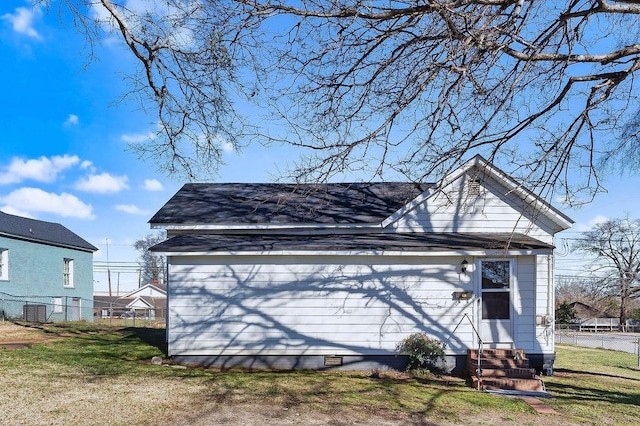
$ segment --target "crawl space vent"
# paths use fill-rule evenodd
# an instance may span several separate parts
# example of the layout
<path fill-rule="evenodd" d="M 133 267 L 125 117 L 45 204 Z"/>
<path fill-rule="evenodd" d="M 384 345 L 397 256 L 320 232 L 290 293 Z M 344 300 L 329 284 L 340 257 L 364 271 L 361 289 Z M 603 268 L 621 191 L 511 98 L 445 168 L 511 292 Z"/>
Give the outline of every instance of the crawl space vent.
<path fill-rule="evenodd" d="M 324 365 L 327 366 L 342 366 L 343 364 L 343 357 L 341 356 L 325 356 L 324 359 Z"/>

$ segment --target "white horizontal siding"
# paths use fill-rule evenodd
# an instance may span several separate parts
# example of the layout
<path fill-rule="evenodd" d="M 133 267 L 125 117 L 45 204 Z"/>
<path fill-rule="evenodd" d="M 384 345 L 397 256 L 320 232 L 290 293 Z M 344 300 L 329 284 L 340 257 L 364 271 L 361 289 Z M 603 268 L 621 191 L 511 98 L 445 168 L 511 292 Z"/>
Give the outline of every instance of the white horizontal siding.
<path fill-rule="evenodd" d="M 552 265 L 547 256 L 537 256 L 537 269 L 538 273 L 536 281 L 536 318 L 538 319 L 548 315 L 554 315 L 554 290 L 553 283 L 548 281 L 553 276 Z M 553 325 L 548 326 L 543 324 L 536 324 L 536 330 L 537 342 L 544 351 L 553 352 L 555 347 L 554 340 Z"/>
<path fill-rule="evenodd" d="M 169 268 L 169 347 L 171 355 L 291 354 L 394 354 L 397 343 L 411 333 L 423 331 L 440 340 L 446 340 L 465 313 L 471 314 L 471 306 L 453 301 L 452 292 L 461 290 L 472 291 L 473 285 L 469 278 L 458 274 L 460 258 L 454 257 L 409 259 L 398 257 L 325 257 L 297 259 L 285 256 L 217 257 L 171 257 Z M 473 332 L 470 325 L 462 324 L 447 349 L 460 352 L 473 345 Z"/>
<path fill-rule="evenodd" d="M 525 234 L 547 243 L 551 243 L 555 225 L 540 211 L 532 211 L 530 206 L 524 205 L 520 198 L 509 193 L 508 189 L 489 178 L 485 184 L 485 188 L 479 196 L 468 196 L 464 186 L 466 176 L 462 176 L 460 179 L 445 187 L 433 196 L 417 206 L 390 226 L 400 232 L 448 232 L 467 233 L 490 232 L 508 233 L 513 232 Z"/>
<path fill-rule="evenodd" d="M 523 256 L 518 258 L 517 263 L 518 285 L 517 298 L 518 314 L 516 322 L 515 337 L 517 347 L 527 352 L 535 351 L 537 345 L 535 336 L 536 276 L 536 269 L 535 256 Z"/>

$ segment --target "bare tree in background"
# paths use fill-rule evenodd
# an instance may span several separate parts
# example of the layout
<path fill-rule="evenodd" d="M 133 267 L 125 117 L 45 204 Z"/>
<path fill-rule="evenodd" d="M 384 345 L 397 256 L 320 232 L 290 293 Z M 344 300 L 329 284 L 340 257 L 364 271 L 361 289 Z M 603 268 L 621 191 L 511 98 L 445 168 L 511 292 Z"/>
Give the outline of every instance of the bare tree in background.
<path fill-rule="evenodd" d="M 612 219 L 608 221 L 594 226 L 591 230 L 584 232 L 574 245 L 574 250 L 592 254 L 597 256 L 595 263 L 598 274 L 605 279 L 611 292 L 619 297 L 620 305 L 620 323 L 624 325 L 628 317 L 629 304 L 634 300 L 640 298 L 640 220 L 632 220 L 628 218 L 622 219 Z"/>
<path fill-rule="evenodd" d="M 141 274 L 142 284 L 154 283 L 165 284 L 166 268 L 165 261 L 165 257 L 154 253 L 148 250 L 151 246 L 155 245 L 165 240 L 166 236 L 164 232 L 161 233 L 149 234 L 137 240 L 134 244 L 134 248 L 139 251 L 138 263 L 141 268 Z"/>
<path fill-rule="evenodd" d="M 640 2 L 608 0 L 531 1 L 519 0 L 419 0 L 415 1 L 309 0 L 156 0 L 146 9 L 135 9 L 141 2 L 94 0 L 92 8 L 124 41 L 140 63 L 140 73 L 132 78 L 134 92 L 143 95 L 143 103 L 155 111 L 161 124 L 156 138 L 137 148 L 172 172 L 183 170 L 192 178 L 204 169 L 213 170 L 220 161 L 221 145 L 243 141 L 282 142 L 301 147 L 301 158 L 289 175 L 299 180 L 323 180 L 358 169 L 373 177 L 390 172 L 418 181 L 441 174 L 477 152 L 486 156 L 544 196 L 555 192 L 570 201 L 587 200 L 600 190 L 605 167 L 612 166 L 634 170 L 638 168 L 640 127 L 637 74 L 640 67 Z M 234 108 L 241 102 L 253 102 L 270 115 L 263 121 L 272 124 L 268 129 L 248 127 Z M 83 0 L 65 0 L 74 8 Z M 87 10 L 77 9 L 76 16 L 87 16 Z"/>
<path fill-rule="evenodd" d="M 563 303 L 567 303 L 580 302 L 606 313 L 613 312 L 619 312 L 619 298 L 615 288 L 610 285 L 610 277 L 604 277 L 600 275 L 584 276 L 572 276 L 560 275 L 555 278 L 556 292 L 556 310 Z"/>

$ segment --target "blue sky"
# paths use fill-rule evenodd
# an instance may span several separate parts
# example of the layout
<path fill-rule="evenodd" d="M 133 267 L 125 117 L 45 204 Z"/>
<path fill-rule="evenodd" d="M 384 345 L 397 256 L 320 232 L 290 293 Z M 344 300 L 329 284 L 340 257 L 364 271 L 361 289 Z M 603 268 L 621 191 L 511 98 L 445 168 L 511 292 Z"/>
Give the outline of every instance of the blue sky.
<path fill-rule="evenodd" d="M 157 172 L 154 164 L 143 162 L 127 150 L 128 143 L 143 143 L 153 130 L 153 117 L 147 116 L 132 102 L 117 102 L 128 88 L 120 73 L 134 66 L 130 55 L 118 42 L 106 37 L 95 52 L 98 60 L 89 63 L 87 47 L 81 35 L 52 9 L 51 14 L 32 7 L 24 0 L 5 0 L 0 3 L 0 76 L 3 86 L 0 116 L 0 209 L 6 212 L 64 224 L 100 249 L 93 259 L 106 262 L 108 241 L 110 262 L 135 262 L 137 255 L 131 246 L 136 239 L 150 232 L 147 221 L 183 183 Z M 640 177 L 612 175 L 606 184 L 610 193 L 598 195 L 596 201 L 580 209 L 562 209 L 577 222 L 573 229 L 558 235 L 557 274 L 570 275 L 584 271 L 583 260 L 576 256 L 563 256 L 564 244 L 594 223 L 607 217 L 640 216 L 634 190 L 640 187 Z M 222 182 L 269 181 L 286 160 L 297 156 L 293 148 L 272 147 L 267 149 L 255 144 L 238 152 L 225 152 L 226 165 L 221 168 L 218 180 Z M 137 284 L 137 275 L 131 269 L 121 268 L 120 289 L 133 289 Z M 95 277 L 97 290 L 106 290 L 106 276 L 99 272 Z M 118 268 L 114 268 L 111 285 L 115 289 Z"/>
<path fill-rule="evenodd" d="M 131 246 L 135 240 L 151 231 L 147 221 L 184 183 L 157 172 L 154 164 L 141 161 L 128 150 L 128 143 L 144 142 L 153 129 L 153 118 L 142 113 L 134 102 L 117 102 L 128 88 L 120 72 L 133 66 L 128 52 L 119 44 L 107 38 L 95 50 L 97 61 L 89 63 L 87 45 L 70 23 L 61 22 L 54 8 L 49 14 L 23 0 L 5 0 L 0 3 L 0 78 L 4 81 L 0 109 L 0 209 L 5 212 L 63 224 L 99 248 L 94 257 L 95 261 L 106 261 L 108 244 L 110 262 L 135 262 L 137 255 Z M 275 170 L 275 158 L 281 161 L 290 155 L 275 148 L 268 150 L 254 145 L 241 153 L 225 152 L 226 165 L 220 169 L 219 181 L 268 181 Z M 137 274 L 123 268 L 120 278 L 121 288 L 133 289 L 137 285 Z M 96 289 L 103 290 L 107 287 L 105 275 L 96 273 Z M 114 290 L 116 277 L 111 276 Z"/>

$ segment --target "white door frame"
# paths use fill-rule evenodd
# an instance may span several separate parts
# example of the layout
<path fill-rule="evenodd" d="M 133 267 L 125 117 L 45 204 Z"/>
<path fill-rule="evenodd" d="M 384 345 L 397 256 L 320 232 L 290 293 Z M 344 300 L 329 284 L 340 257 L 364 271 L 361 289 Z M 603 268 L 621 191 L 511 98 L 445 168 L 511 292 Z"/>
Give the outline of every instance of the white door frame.
<path fill-rule="evenodd" d="M 515 321 L 516 317 L 515 298 L 518 293 L 517 286 L 516 259 L 512 257 L 504 258 L 489 257 L 476 259 L 475 290 L 477 297 L 476 325 L 485 347 L 490 348 L 513 348 L 515 343 Z M 487 262 L 508 262 L 508 281 L 506 289 L 500 286 L 499 281 L 493 285 L 489 284 L 483 287 L 483 276 L 482 265 Z M 494 297 L 495 303 L 492 307 L 496 309 L 490 314 L 497 318 L 485 318 L 488 297 Z M 507 301 L 504 300 L 504 293 L 507 293 Z M 506 301 L 508 306 L 503 306 Z"/>

